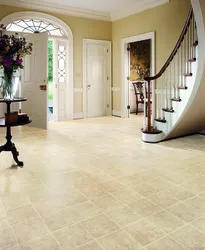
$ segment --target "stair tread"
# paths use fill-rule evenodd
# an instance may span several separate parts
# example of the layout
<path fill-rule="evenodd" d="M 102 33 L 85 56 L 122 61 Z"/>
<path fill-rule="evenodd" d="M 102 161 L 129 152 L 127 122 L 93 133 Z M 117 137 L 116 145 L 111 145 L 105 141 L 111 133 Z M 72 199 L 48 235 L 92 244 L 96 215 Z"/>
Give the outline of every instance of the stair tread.
<path fill-rule="evenodd" d="M 184 76 L 189 77 L 190 77 L 194 74 L 190 73 L 185 73 Z"/>
<path fill-rule="evenodd" d="M 186 86 L 178 86 L 177 88 L 179 89 L 186 90 L 189 88 Z"/>
<path fill-rule="evenodd" d="M 190 61 L 188 62 L 196 62 L 196 58 L 192 58 L 188 60 Z"/>
<path fill-rule="evenodd" d="M 179 98 L 172 98 L 169 100 L 179 102 L 182 100 Z"/>
<path fill-rule="evenodd" d="M 161 109 L 166 112 L 174 113 L 173 112 L 175 111 L 173 109 L 165 108 Z"/>
<path fill-rule="evenodd" d="M 159 118 L 155 118 L 155 121 L 163 123 L 166 123 L 167 122 L 166 119 L 162 118 L 164 119 Z"/>

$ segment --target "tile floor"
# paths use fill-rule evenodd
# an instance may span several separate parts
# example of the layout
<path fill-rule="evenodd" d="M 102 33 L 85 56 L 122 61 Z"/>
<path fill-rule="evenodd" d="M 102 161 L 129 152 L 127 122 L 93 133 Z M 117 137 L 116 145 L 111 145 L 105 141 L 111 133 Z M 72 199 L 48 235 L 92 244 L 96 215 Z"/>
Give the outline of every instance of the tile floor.
<path fill-rule="evenodd" d="M 30 127 L 14 128 L 14 140 L 20 152 L 20 159 L 24 160 L 25 165 L 23 169 L 12 166 L 12 159 L 9 153 L 0 153 L 0 250 L 52 250 L 62 249 L 69 250 L 136 250 L 140 249 L 153 250 L 183 250 L 187 249 L 198 250 L 205 250 L 205 137 L 201 135 L 196 135 L 158 144 L 144 144 L 140 138 L 140 130 L 142 122 L 142 116 L 133 116 L 129 119 L 122 119 L 114 117 L 107 117 L 67 122 L 51 123 L 48 132 Z M 4 144 L 4 136 L 5 130 L 0 129 L 0 144 Z"/>

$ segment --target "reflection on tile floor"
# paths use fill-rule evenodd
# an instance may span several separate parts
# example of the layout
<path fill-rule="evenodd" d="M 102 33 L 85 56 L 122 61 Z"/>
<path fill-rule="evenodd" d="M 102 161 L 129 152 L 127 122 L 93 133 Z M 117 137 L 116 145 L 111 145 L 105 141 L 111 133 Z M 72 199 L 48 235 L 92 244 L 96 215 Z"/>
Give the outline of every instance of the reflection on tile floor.
<path fill-rule="evenodd" d="M 146 144 L 141 141 L 140 129 L 142 125 L 142 116 L 133 116 L 129 119 L 122 119 L 115 117 L 105 117 L 56 123 L 50 122 L 48 131 L 29 127 L 13 128 L 13 139 L 20 153 L 20 157 L 24 162 L 25 166 L 21 169 L 14 166 L 10 153 L 0 153 L 0 250 L 8 249 L 13 250 L 55 250 L 59 249 L 74 250 L 136 250 L 140 249 L 173 250 L 191 249 L 200 250 L 205 249 L 205 137 L 201 135 L 195 135 L 157 144 Z M 0 129 L 0 145 L 5 141 L 4 135 L 5 131 Z"/>

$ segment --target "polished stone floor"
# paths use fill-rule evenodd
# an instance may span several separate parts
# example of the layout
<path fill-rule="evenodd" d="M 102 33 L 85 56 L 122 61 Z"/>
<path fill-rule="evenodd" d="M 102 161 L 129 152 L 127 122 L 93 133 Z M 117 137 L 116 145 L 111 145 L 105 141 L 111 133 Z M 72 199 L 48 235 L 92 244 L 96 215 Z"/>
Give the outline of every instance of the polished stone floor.
<path fill-rule="evenodd" d="M 122 119 L 115 117 L 106 117 L 68 122 L 50 123 L 48 131 L 41 130 L 29 127 L 16 128 L 13 130 L 14 140 L 20 152 L 20 158 L 24 161 L 25 165 L 23 169 L 14 167 L 10 153 L 0 153 L 0 250 L 55 250 L 59 249 L 72 250 L 136 250 L 140 249 L 153 250 L 205 250 L 205 136 L 197 135 L 182 138 L 157 144 L 144 144 L 140 138 L 140 130 L 142 122 L 142 116 L 133 116 L 129 119 Z M 5 130 L 0 129 L 0 144 L 4 144 L 4 136 Z"/>

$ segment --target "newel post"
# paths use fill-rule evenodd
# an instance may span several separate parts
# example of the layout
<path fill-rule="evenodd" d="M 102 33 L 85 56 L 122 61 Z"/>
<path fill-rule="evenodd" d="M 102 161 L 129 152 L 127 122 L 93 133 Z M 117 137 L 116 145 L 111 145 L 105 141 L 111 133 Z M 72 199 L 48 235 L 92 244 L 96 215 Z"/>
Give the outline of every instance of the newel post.
<path fill-rule="evenodd" d="M 150 80 L 148 80 L 148 95 L 147 110 L 147 127 L 148 131 L 151 131 L 151 91 Z"/>

